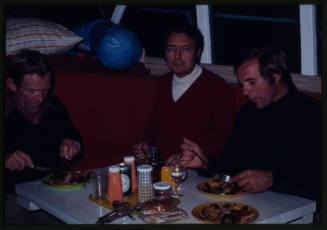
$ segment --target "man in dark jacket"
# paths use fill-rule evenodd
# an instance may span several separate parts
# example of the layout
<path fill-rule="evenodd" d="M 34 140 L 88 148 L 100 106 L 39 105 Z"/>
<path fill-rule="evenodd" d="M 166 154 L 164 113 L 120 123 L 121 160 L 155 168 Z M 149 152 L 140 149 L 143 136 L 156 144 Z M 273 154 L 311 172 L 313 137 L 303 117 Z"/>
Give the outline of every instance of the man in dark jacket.
<path fill-rule="evenodd" d="M 8 57 L 7 74 L 7 82 L 8 91 L 6 98 L 5 137 L 5 186 L 6 194 L 15 194 L 14 188 L 15 184 L 33 180 L 40 179 L 49 172 L 40 171 L 34 168 L 34 166 L 46 167 L 55 169 L 64 161 L 68 162 L 75 159 L 81 155 L 81 136 L 74 127 L 64 106 L 56 96 L 51 93 L 54 82 L 54 75 L 44 56 L 37 51 L 25 50 Z"/>
<path fill-rule="evenodd" d="M 194 168 L 206 169 L 212 172 L 221 172 L 230 174 L 233 181 L 245 192 L 257 193 L 269 189 L 279 192 L 297 195 L 316 200 L 320 200 L 321 156 L 321 113 L 320 102 L 298 91 L 292 81 L 286 62 L 286 57 L 282 51 L 270 49 L 256 49 L 248 52 L 236 67 L 236 75 L 245 95 L 250 102 L 242 106 L 238 112 L 228 144 L 221 156 L 215 159 L 208 159 L 199 146 L 186 138 L 181 147 L 183 151 L 181 164 Z M 199 154 L 203 161 L 196 155 L 194 151 Z"/>

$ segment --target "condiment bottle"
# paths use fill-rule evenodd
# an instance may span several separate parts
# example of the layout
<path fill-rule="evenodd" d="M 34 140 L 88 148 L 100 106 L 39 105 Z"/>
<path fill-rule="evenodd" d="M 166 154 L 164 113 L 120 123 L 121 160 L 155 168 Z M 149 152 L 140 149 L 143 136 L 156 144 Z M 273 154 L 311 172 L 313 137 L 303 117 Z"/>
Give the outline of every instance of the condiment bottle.
<path fill-rule="evenodd" d="M 137 177 L 136 172 L 135 157 L 133 156 L 126 156 L 125 155 L 124 160 L 125 163 L 130 165 L 131 167 L 131 171 L 132 187 L 132 191 L 133 193 L 137 191 Z"/>
<path fill-rule="evenodd" d="M 141 165 L 137 167 L 138 179 L 138 198 L 139 202 L 143 202 L 153 197 L 153 184 L 152 173 L 153 167 L 149 165 Z"/>
<path fill-rule="evenodd" d="M 158 199 L 163 199 L 171 196 L 171 186 L 169 182 L 158 182 L 154 184 L 154 197 Z"/>
<path fill-rule="evenodd" d="M 153 167 L 153 182 L 155 183 L 160 181 L 160 174 L 161 162 L 157 151 L 157 147 L 153 146 L 151 146 L 149 147 L 149 151 L 151 158 L 150 160 L 149 158 L 150 163 Z"/>
<path fill-rule="evenodd" d="M 119 166 L 115 165 L 108 167 L 108 194 L 107 198 L 110 203 L 111 203 L 115 200 L 119 201 L 123 201 L 122 183 L 121 181 L 120 170 Z"/>

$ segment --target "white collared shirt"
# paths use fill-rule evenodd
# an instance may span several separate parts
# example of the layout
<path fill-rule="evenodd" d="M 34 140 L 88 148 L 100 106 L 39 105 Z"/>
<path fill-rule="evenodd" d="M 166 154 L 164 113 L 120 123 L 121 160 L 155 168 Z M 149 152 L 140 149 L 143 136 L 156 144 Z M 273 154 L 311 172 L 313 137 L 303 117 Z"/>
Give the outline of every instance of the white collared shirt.
<path fill-rule="evenodd" d="M 176 75 L 174 72 L 172 83 L 172 95 L 175 102 L 180 98 L 193 83 L 200 75 L 202 72 L 202 67 L 197 64 L 196 64 L 193 71 L 188 75 L 180 78 L 176 76 Z"/>

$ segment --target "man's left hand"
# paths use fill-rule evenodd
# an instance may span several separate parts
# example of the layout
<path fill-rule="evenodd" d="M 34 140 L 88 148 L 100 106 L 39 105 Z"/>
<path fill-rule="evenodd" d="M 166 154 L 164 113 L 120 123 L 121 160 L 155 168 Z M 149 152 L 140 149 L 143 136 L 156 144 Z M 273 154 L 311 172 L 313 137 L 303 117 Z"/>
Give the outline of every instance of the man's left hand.
<path fill-rule="evenodd" d="M 272 171 L 267 171 L 255 169 L 249 169 L 244 171 L 243 171 L 233 177 L 231 183 L 236 182 L 239 187 L 245 192 L 255 193 L 262 192 L 268 189 L 268 188 L 272 186 L 273 182 L 273 176 Z"/>
<path fill-rule="evenodd" d="M 64 139 L 61 144 L 60 147 L 60 156 L 66 159 L 71 160 L 73 156 L 79 153 L 81 149 L 81 144 L 79 142 L 69 139 Z"/>

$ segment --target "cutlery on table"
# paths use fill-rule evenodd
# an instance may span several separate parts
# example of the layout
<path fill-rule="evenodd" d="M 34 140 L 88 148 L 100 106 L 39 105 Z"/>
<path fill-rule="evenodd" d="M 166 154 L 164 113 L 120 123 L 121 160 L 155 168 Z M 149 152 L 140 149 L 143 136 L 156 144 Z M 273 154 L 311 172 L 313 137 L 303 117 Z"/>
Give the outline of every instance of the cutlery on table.
<path fill-rule="evenodd" d="M 129 203 L 125 202 L 120 202 L 114 201 L 113 204 L 114 210 L 105 215 L 101 217 L 97 220 L 96 224 L 102 224 L 109 223 L 119 218 L 127 215 L 130 219 L 135 220 L 137 220 L 135 218 L 131 213 L 135 211 L 139 211 L 141 208 L 142 207 L 138 204 L 133 207 L 131 207 Z"/>
<path fill-rule="evenodd" d="M 60 161 L 58 166 L 57 168 L 53 168 L 41 166 L 35 166 L 31 168 L 33 169 L 43 171 L 56 172 L 60 172 L 67 171 L 69 168 L 69 161 L 66 159 L 64 159 Z"/>
<path fill-rule="evenodd" d="M 53 168 L 46 167 L 40 166 L 34 166 L 32 169 L 43 171 L 54 171 L 57 169 Z"/>

